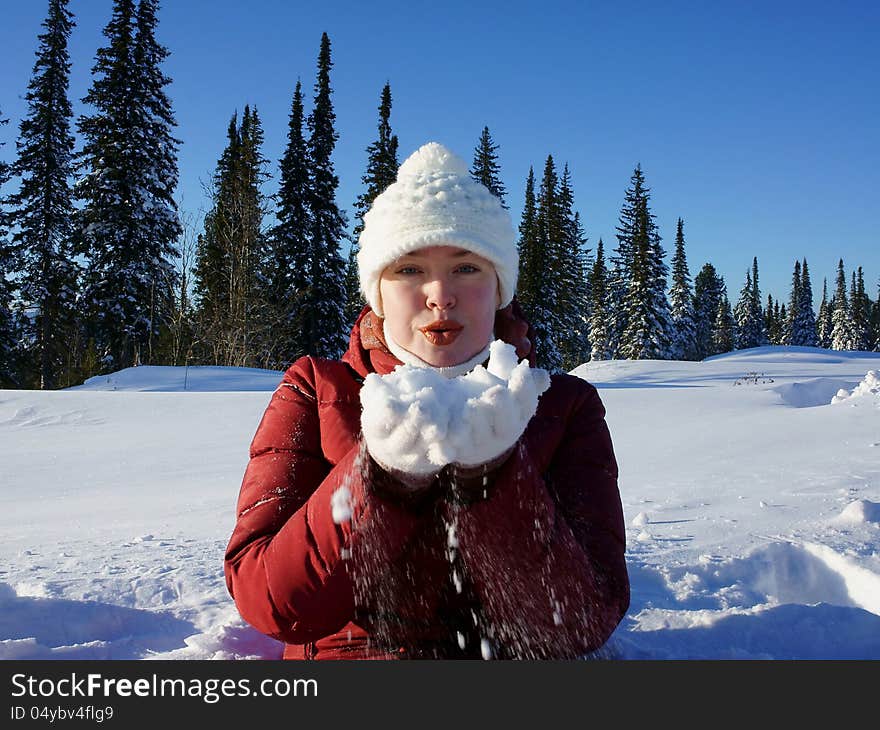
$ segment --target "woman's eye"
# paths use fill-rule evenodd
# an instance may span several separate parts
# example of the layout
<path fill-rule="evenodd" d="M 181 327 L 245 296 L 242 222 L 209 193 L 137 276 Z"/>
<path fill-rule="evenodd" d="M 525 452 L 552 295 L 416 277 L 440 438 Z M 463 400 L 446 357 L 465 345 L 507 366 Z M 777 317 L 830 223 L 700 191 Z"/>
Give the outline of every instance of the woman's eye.
<path fill-rule="evenodd" d="M 461 273 L 474 273 L 480 271 L 477 267 L 470 264 L 464 264 L 460 266 L 455 270 Z"/>
<path fill-rule="evenodd" d="M 419 273 L 419 269 L 414 266 L 403 266 L 398 269 L 397 274 L 414 274 Z"/>

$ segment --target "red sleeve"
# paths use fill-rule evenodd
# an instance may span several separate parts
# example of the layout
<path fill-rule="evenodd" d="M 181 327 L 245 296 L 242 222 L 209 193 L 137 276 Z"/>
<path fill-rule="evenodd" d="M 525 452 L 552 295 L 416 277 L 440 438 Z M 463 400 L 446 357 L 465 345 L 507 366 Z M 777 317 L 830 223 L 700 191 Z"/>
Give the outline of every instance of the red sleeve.
<path fill-rule="evenodd" d="M 238 500 L 236 524 L 226 550 L 224 567 L 227 586 L 243 619 L 262 632 L 288 643 L 307 643 L 339 630 L 354 617 L 353 575 L 370 574 L 393 561 L 417 524 L 418 516 L 392 501 L 378 498 L 365 487 L 365 454 L 356 444 L 333 466 L 327 461 L 321 447 L 320 423 L 313 362 L 305 357 L 291 366 L 273 395 L 254 436 Z M 331 499 L 340 486 L 349 490 L 353 516 L 335 523 Z M 370 570 L 359 571 L 357 567 L 369 559 Z"/>
<path fill-rule="evenodd" d="M 487 498 L 460 509 L 458 520 L 459 549 L 498 640 L 525 658 L 575 658 L 603 646 L 629 608 L 630 591 L 625 559 L 625 528 L 617 481 L 618 472 L 603 406 L 595 388 L 582 381 L 568 416 L 563 436 L 543 474 L 539 470 L 525 437 L 501 468 Z"/>

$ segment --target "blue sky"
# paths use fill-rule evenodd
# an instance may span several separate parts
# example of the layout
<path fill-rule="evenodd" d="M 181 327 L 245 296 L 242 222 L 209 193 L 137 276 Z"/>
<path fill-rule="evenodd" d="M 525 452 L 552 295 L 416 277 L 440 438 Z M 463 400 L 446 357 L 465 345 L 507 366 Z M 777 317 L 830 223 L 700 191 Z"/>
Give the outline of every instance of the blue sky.
<path fill-rule="evenodd" d="M 808 258 L 817 302 L 824 276 L 832 286 L 839 257 L 848 270 L 862 265 L 871 297 L 876 298 L 880 275 L 878 96 L 880 2 L 476 2 L 293 3 L 284 1 L 166 0 L 160 12 L 159 39 L 172 53 L 164 68 L 175 82 L 168 88 L 178 121 L 181 211 L 198 215 L 207 203 L 202 190 L 223 148 L 229 117 L 247 103 L 258 108 L 265 128 L 264 155 L 272 162 L 266 192 L 275 192 L 293 87 L 301 78 L 310 108 L 320 36 L 326 30 L 332 43 L 334 103 L 340 137 L 334 157 L 340 181 L 337 201 L 350 215 L 366 162 L 365 148 L 375 138 L 380 90 L 387 79 L 393 91 L 392 125 L 400 140 L 401 160 L 426 141 L 439 140 L 469 160 L 484 124 L 497 144 L 514 225 L 518 224 L 529 165 L 540 175 L 547 155 L 570 166 L 578 208 L 593 248 L 600 236 L 611 249 L 620 206 L 634 166 L 640 163 L 652 192 L 652 208 L 671 259 L 677 217 L 683 217 L 691 275 L 710 260 L 724 277 L 735 302 L 753 257 L 758 256 L 762 293 L 787 298 L 794 259 Z M 11 122 L 0 130 L 0 158 L 10 160 L 47 2 L 4 2 L 0 34 L 0 113 Z M 78 116 L 112 5 L 111 0 L 71 0 L 77 24 L 71 39 L 71 98 Z"/>

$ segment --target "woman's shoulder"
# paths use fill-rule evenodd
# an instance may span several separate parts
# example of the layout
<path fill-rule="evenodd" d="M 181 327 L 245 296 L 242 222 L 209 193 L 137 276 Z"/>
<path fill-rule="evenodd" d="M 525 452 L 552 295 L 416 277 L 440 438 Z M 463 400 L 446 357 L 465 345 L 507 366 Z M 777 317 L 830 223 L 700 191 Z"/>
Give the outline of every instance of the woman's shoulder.
<path fill-rule="evenodd" d="M 597 389 L 594 385 L 583 378 L 565 373 L 551 374 L 551 386 L 541 397 L 538 408 L 548 413 L 554 413 L 561 415 L 585 411 L 598 411 L 604 417 L 605 409 Z"/>
<path fill-rule="evenodd" d="M 306 355 L 299 358 L 290 365 L 284 373 L 279 388 L 291 387 L 310 397 L 322 400 L 332 400 L 336 398 L 325 395 L 330 391 L 336 397 L 341 390 L 347 391 L 351 389 L 352 385 L 359 387 L 363 379 L 345 362 L 341 360 Z"/>

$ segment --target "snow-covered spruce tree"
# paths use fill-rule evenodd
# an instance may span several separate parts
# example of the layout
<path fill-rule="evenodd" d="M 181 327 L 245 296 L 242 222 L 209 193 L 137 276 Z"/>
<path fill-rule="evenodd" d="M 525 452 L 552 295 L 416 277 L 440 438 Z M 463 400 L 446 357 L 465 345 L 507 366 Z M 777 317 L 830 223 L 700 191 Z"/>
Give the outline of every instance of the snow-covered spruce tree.
<path fill-rule="evenodd" d="M 283 368 L 308 352 L 311 340 L 304 306 L 311 288 L 311 267 L 309 259 L 311 223 L 310 219 L 309 164 L 307 143 L 304 134 L 305 117 L 301 84 L 298 80 L 294 91 L 288 123 L 287 143 L 279 165 L 280 173 L 279 189 L 274 197 L 277 223 L 267 236 L 266 277 L 265 293 L 267 313 L 272 324 L 272 342 L 268 344 L 268 366 L 275 369 Z"/>
<path fill-rule="evenodd" d="M 565 163 L 559 186 L 558 199 L 562 230 L 561 245 L 559 255 L 559 301 L 557 314 L 560 324 L 558 345 L 562 359 L 562 370 L 569 371 L 588 360 L 591 350 L 589 339 L 589 287 L 588 283 L 589 261 L 589 250 L 585 246 L 587 240 L 578 212 L 573 210 L 574 196 L 569 168 Z"/>
<path fill-rule="evenodd" d="M 644 198 L 649 194 L 641 168 L 638 163 L 631 177 L 629 186 L 624 194 L 624 201 L 620 213 L 616 236 L 618 242 L 610 261 L 609 293 L 614 315 L 610 339 L 615 357 L 625 357 L 621 352 L 623 334 L 628 326 L 626 298 L 628 296 L 634 263 L 639 217 L 643 208 L 648 208 Z"/>
<path fill-rule="evenodd" d="M 390 83 L 386 82 L 381 93 L 379 109 L 378 138 L 366 148 L 367 156 L 367 169 L 361 180 L 367 189 L 355 201 L 356 220 L 346 268 L 346 321 L 352 325 L 365 303 L 359 287 L 359 278 L 357 264 L 358 240 L 363 228 L 363 217 L 372 205 L 375 198 L 396 180 L 397 170 L 400 164 L 398 158 L 398 137 L 393 134 L 390 122 L 392 102 Z"/>
<path fill-rule="evenodd" d="M 854 338 L 852 316 L 846 289 L 846 278 L 842 259 L 839 259 L 835 294 L 833 300 L 831 342 L 831 348 L 835 350 L 849 350 L 853 349 Z"/>
<path fill-rule="evenodd" d="M 531 310 L 525 312 L 534 329 L 538 366 L 553 372 L 562 371 L 562 355 L 559 348 L 561 326 L 559 314 L 560 310 L 562 251 L 564 236 L 564 226 L 559 198 L 559 181 L 552 155 L 548 155 L 537 200 L 536 225 L 537 244 L 533 251 L 534 260 L 527 265 L 528 270 L 535 272 L 532 278 L 534 288 L 530 297 Z"/>
<path fill-rule="evenodd" d="M 234 113 L 228 128 L 228 144 L 217 164 L 213 184 L 213 206 L 205 218 L 205 230 L 199 241 L 194 277 L 194 290 L 198 323 L 198 338 L 201 344 L 197 357 L 201 362 L 229 366 L 258 366 L 267 363 L 266 344 L 274 335 L 268 329 L 271 323 L 266 315 L 265 297 L 266 283 L 260 275 L 267 266 L 266 242 L 262 229 L 265 201 L 261 188 L 266 176 L 266 162 L 261 153 L 263 134 L 258 112 L 246 105 L 240 126 Z"/>
<path fill-rule="evenodd" d="M 178 150 L 181 143 L 171 132 L 177 126 L 171 102 L 165 90 L 173 80 L 162 71 L 162 64 L 170 55 L 169 50 L 157 41 L 159 0 L 140 0 L 135 18 L 136 32 L 133 56 L 136 73 L 132 97 L 136 110 L 141 116 L 138 126 L 144 130 L 144 144 L 136 150 L 140 158 L 137 167 L 140 173 L 146 215 L 142 223 L 144 239 L 149 242 L 149 253 L 154 259 L 142 258 L 145 281 L 150 285 L 150 320 L 146 362 L 165 362 L 165 357 L 153 339 L 155 331 L 166 336 L 173 311 L 179 275 L 175 261 L 180 255 L 178 242 L 183 232 L 175 195 L 178 184 Z"/>
<path fill-rule="evenodd" d="M 269 177 L 268 161 L 262 154 L 264 139 L 262 124 L 257 107 L 252 110 L 246 104 L 241 125 L 241 144 L 244 206 L 242 210 L 242 238 L 233 280 L 234 292 L 233 327 L 241 333 L 240 344 L 241 360 L 251 366 L 268 367 L 275 344 L 275 336 L 271 329 L 266 304 L 267 236 L 263 228 L 263 220 L 268 211 L 267 198 L 262 190 Z"/>
<path fill-rule="evenodd" d="M 669 294 L 671 322 L 671 359 L 690 360 L 696 356 L 696 333 L 692 286 L 686 256 L 683 229 L 683 222 L 680 217 L 677 222 L 675 245 L 675 252 L 672 263 L 672 286 Z"/>
<path fill-rule="evenodd" d="M 626 327 L 621 338 L 619 352 L 621 357 L 629 359 L 668 359 L 670 354 L 670 317 L 668 301 L 666 297 L 668 268 L 664 260 L 665 253 L 661 245 L 661 240 L 649 208 L 649 192 L 646 188 L 638 208 L 633 241 L 634 247 L 624 303 Z"/>
<path fill-rule="evenodd" d="M 768 294 L 767 303 L 764 313 L 764 326 L 768 344 L 775 345 L 779 344 L 778 339 L 777 325 L 775 316 L 774 305 L 774 301 L 771 294 Z"/>
<path fill-rule="evenodd" d="M 768 339 L 766 329 L 764 325 L 764 315 L 761 304 L 761 294 L 759 282 L 759 275 L 757 257 L 753 257 L 752 272 L 752 292 L 751 305 L 753 309 L 753 313 L 755 330 L 755 340 L 758 346 L 768 344 Z"/>
<path fill-rule="evenodd" d="M 740 292 L 740 296 L 736 304 L 733 308 L 733 313 L 735 325 L 734 334 L 734 341 L 737 349 L 744 349 L 755 345 L 745 343 L 750 342 L 751 331 L 750 310 L 752 288 L 751 275 L 751 271 L 747 270 L 746 280 L 743 287 Z"/>
<path fill-rule="evenodd" d="M 157 68 L 168 52 L 155 42 L 155 2 L 142 3 L 136 17 L 133 0 L 114 0 L 112 16 L 103 33 L 110 43 L 97 51 L 91 88 L 83 101 L 96 111 L 79 119 L 78 127 L 85 141 L 77 163 L 82 175 L 75 192 L 83 204 L 76 223 L 77 250 L 88 258 L 82 300 L 91 334 L 101 355 L 103 369 L 118 369 L 150 361 L 152 340 L 159 333 L 163 299 L 175 287 L 176 273 L 171 259 L 177 255 L 175 239 L 181 233 L 172 194 L 177 179 L 175 141 L 169 132 L 173 123 L 170 107 L 162 89 L 170 80 Z"/>
<path fill-rule="evenodd" d="M 73 212 L 71 183 L 74 141 L 71 131 L 72 108 L 68 97 L 70 69 L 68 42 L 74 21 L 66 0 L 50 0 L 33 71 L 26 96 L 28 111 L 21 123 L 14 172 L 20 179 L 19 190 L 10 199 L 10 221 L 14 229 L 13 245 L 19 254 L 20 305 L 27 315 L 21 317 L 22 365 L 27 371 L 21 380 L 22 386 L 46 389 L 71 385 L 76 355 L 70 346 L 75 340 L 78 267 L 72 253 Z"/>
<path fill-rule="evenodd" d="M 713 335 L 719 304 L 724 286 L 721 278 L 712 264 L 707 262 L 698 273 L 694 281 L 694 303 L 696 338 L 696 359 L 701 360 L 716 353 Z"/>
<path fill-rule="evenodd" d="M 827 279 L 823 279 L 823 293 L 816 322 L 816 332 L 817 346 L 827 349 L 831 348 L 832 319 L 833 301 L 829 302 L 827 294 Z"/>
<path fill-rule="evenodd" d="M 10 165 L 0 157 L 0 388 L 9 387 L 21 388 L 17 353 L 18 329 L 13 308 L 13 302 L 15 293 L 13 284 L 10 278 L 18 269 L 17 257 L 8 236 L 8 219 L 4 189 L 10 177 Z M 8 120 L 0 116 L 0 129 L 7 124 Z M 0 139 L 0 150 L 6 143 Z"/>
<path fill-rule="evenodd" d="M 305 318 L 311 337 L 309 353 L 317 356 L 335 358 L 341 356 L 348 343 L 348 325 L 346 315 L 345 263 L 340 253 L 340 242 L 348 237 L 346 233 L 346 217 L 337 205 L 335 198 L 338 181 L 332 160 L 332 155 L 338 135 L 334 128 L 335 116 L 331 99 L 330 72 L 332 66 L 330 41 L 326 31 L 321 38 L 313 108 L 308 118 L 310 171 L 310 220 L 311 224 L 310 247 L 310 279 L 313 285 L 303 304 L 306 310 Z"/>
<path fill-rule="evenodd" d="M 798 294 L 798 309 L 793 318 L 792 331 L 792 344 L 810 347 L 818 346 L 816 319 L 813 307 L 813 295 L 807 260 L 804 258 L 800 270 L 801 276 Z"/>
<path fill-rule="evenodd" d="M 713 341 L 713 347 L 717 354 L 728 352 L 733 350 L 735 346 L 734 340 L 735 324 L 731 307 L 727 294 L 726 287 L 723 288 L 717 311 L 712 335 Z"/>
<path fill-rule="evenodd" d="M 530 166 L 525 186 L 524 205 L 518 230 L 519 234 L 518 242 L 519 264 L 517 291 L 517 299 L 527 317 L 531 316 L 538 294 L 538 289 L 543 272 L 544 263 L 539 250 L 539 242 L 534 169 Z"/>
<path fill-rule="evenodd" d="M 484 126 L 480 139 L 474 151 L 474 158 L 470 173 L 471 177 L 476 181 L 482 183 L 494 195 L 498 198 L 505 209 L 508 207 L 505 202 L 506 189 L 501 178 L 497 152 L 500 146 L 494 143 L 488 127 Z"/>
<path fill-rule="evenodd" d="M 787 315 L 783 328 L 783 345 L 795 345 L 799 344 L 796 340 L 796 333 L 794 329 L 796 318 L 800 308 L 801 268 L 800 260 L 796 260 L 794 267 L 794 271 L 792 277 Z"/>
<path fill-rule="evenodd" d="M 237 234 L 234 211 L 236 207 L 238 171 L 241 154 L 240 130 L 236 112 L 232 117 L 227 128 L 227 144 L 215 167 L 211 189 L 212 207 L 204 217 L 204 231 L 198 238 L 195 267 L 193 272 L 194 300 L 197 321 L 196 330 L 196 359 L 202 364 L 219 364 L 223 361 L 221 335 L 226 326 L 229 310 L 229 287 L 232 240 Z"/>
<path fill-rule="evenodd" d="M 871 330 L 873 341 L 872 351 L 876 352 L 880 352 L 880 281 L 878 281 L 878 296 L 877 301 L 872 304 L 871 325 Z"/>
<path fill-rule="evenodd" d="M 589 311 L 590 315 L 589 324 L 589 340 L 591 344 L 590 360 L 606 360 L 611 359 L 609 325 L 611 320 L 609 309 L 608 286 L 609 274 L 605 263 L 603 242 L 601 237 L 598 242 L 595 259 L 591 268 L 589 279 Z"/>
<path fill-rule="evenodd" d="M 767 334 L 767 342 L 772 345 L 782 345 L 782 340 L 783 316 L 779 309 L 779 300 L 767 294 L 767 308 L 764 313 L 764 330 Z"/>
<path fill-rule="evenodd" d="M 764 316 L 760 306 L 760 290 L 757 283 L 758 272 L 757 259 L 755 256 L 751 271 L 747 271 L 746 281 L 733 312 L 736 325 L 734 342 L 737 349 L 744 349 L 761 346 L 767 341 L 764 323 Z"/>
<path fill-rule="evenodd" d="M 870 351 L 872 344 L 870 336 L 870 301 L 866 294 L 862 266 L 852 273 L 852 283 L 850 291 L 850 307 L 853 330 L 852 350 Z"/>

